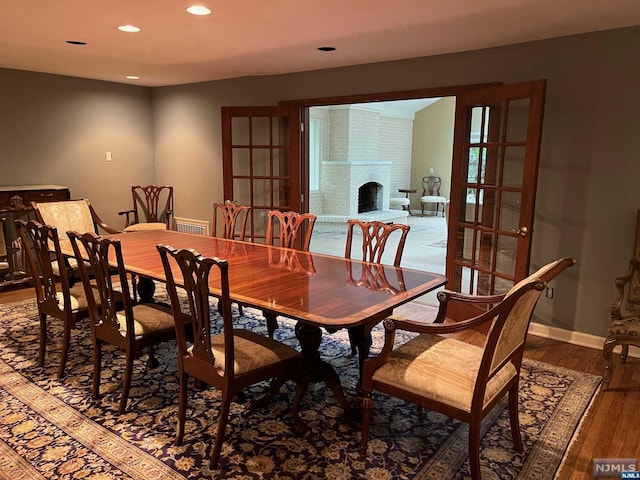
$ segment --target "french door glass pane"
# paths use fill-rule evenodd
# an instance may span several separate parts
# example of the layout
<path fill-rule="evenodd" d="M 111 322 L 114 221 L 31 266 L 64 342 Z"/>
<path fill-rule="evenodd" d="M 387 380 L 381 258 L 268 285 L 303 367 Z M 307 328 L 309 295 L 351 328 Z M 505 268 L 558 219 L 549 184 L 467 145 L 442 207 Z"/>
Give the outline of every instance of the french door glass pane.
<path fill-rule="evenodd" d="M 253 200 L 252 204 L 255 206 L 269 207 L 272 205 L 271 190 L 271 179 L 253 179 Z"/>
<path fill-rule="evenodd" d="M 250 186 L 250 179 L 237 179 L 237 178 L 233 180 L 233 186 L 234 198 L 232 199 L 243 205 L 251 205 Z"/>
<path fill-rule="evenodd" d="M 232 145 L 249 145 L 249 117 L 234 117 L 231 119 L 232 131 L 232 140 L 231 138 Z"/>
<path fill-rule="evenodd" d="M 271 131 L 270 132 L 271 117 L 252 117 L 252 123 L 251 121 L 252 130 L 252 134 L 251 139 L 253 145 L 267 146 L 270 145 L 270 141 Z"/>
<path fill-rule="evenodd" d="M 232 156 L 233 168 L 234 176 L 247 176 L 250 174 L 249 163 L 249 150 L 246 148 L 232 148 Z"/>
<path fill-rule="evenodd" d="M 503 178 L 502 182 L 503 186 L 516 187 L 522 187 L 524 175 L 525 153 L 526 150 L 524 146 L 507 146 L 505 149 L 505 153 L 503 174 Z"/>
<path fill-rule="evenodd" d="M 510 100 L 508 104 L 507 130 L 506 141 L 509 142 L 525 142 L 527 137 L 529 110 L 529 98 L 525 98 L 523 99 L 518 99 Z"/>
<path fill-rule="evenodd" d="M 504 235 L 500 235 L 498 238 L 498 246 L 495 267 L 496 272 L 498 272 L 508 276 L 513 276 L 515 269 L 515 253 L 517 245 L 517 238 L 515 237 Z M 513 287 L 513 282 L 509 285 Z"/>
<path fill-rule="evenodd" d="M 271 163 L 271 157 L 270 159 L 271 149 L 269 148 L 252 148 L 253 162 L 253 176 L 271 176 L 271 171 L 270 167 Z"/>
<path fill-rule="evenodd" d="M 516 231 L 520 226 L 521 192 L 506 192 L 502 192 L 501 198 L 500 221 L 498 227 L 502 230 L 507 230 Z"/>

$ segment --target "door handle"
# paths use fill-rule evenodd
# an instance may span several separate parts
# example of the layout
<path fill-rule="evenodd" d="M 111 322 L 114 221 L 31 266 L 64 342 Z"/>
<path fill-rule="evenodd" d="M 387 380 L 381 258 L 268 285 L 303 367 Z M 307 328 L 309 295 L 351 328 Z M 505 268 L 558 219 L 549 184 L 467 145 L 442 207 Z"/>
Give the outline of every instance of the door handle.
<path fill-rule="evenodd" d="M 509 229 L 509 231 L 517 233 L 519 236 L 523 237 L 527 236 L 528 232 L 528 228 L 525 226 L 523 226 L 517 229 L 513 228 Z"/>

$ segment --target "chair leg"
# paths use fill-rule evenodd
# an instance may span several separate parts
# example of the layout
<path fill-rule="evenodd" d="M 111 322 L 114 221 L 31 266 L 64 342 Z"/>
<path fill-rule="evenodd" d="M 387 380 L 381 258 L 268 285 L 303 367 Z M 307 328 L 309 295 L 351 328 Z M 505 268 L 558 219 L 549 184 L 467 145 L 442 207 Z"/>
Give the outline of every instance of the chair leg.
<path fill-rule="evenodd" d="M 354 330 L 355 329 L 349 328 L 348 331 L 349 340 L 351 349 L 351 355 L 355 355 L 358 353 L 357 349 L 357 345 L 356 334 Z"/>
<path fill-rule="evenodd" d="M 226 427 L 230 408 L 231 399 L 227 396 L 227 392 L 223 393 L 223 398 L 216 434 L 216 438 L 210 458 L 210 467 L 213 471 L 217 469 L 222 445 L 226 431 Z"/>
<path fill-rule="evenodd" d="M 155 356 L 155 350 L 154 345 L 149 345 L 149 354 L 147 362 L 147 368 L 152 368 L 150 369 L 156 368 L 159 366 L 159 362 Z"/>
<path fill-rule="evenodd" d="M 264 315 L 266 320 L 268 333 L 269 338 L 274 338 L 274 333 L 278 326 L 277 321 L 277 317 L 278 316 L 273 313 L 269 312 L 265 312 Z"/>
<path fill-rule="evenodd" d="M 62 378 L 64 374 L 70 345 L 71 329 L 72 328 L 70 324 L 66 324 L 64 327 L 63 339 L 61 355 L 58 373 L 58 378 Z"/>
<path fill-rule="evenodd" d="M 473 417 L 469 425 L 469 462 L 471 477 L 474 480 L 481 480 L 480 457 L 480 439 L 481 419 L 480 417 L 476 418 Z"/>
<path fill-rule="evenodd" d="M 627 344 L 623 344 L 622 347 L 620 356 L 621 360 L 622 363 L 626 363 L 627 357 L 628 357 L 629 345 Z"/>
<path fill-rule="evenodd" d="M 608 336 L 605 341 L 603 347 L 604 366 L 604 370 L 602 384 L 602 389 L 604 390 L 608 389 L 612 376 L 612 370 L 613 366 L 612 357 L 612 352 L 617 343 L 615 337 Z"/>
<path fill-rule="evenodd" d="M 119 408 L 119 413 L 123 414 L 125 412 L 130 388 L 133 370 L 134 356 L 133 352 L 127 351 L 126 354 L 126 364 L 123 379 L 123 383 L 120 403 Z"/>
<path fill-rule="evenodd" d="M 45 357 L 47 328 L 47 315 L 42 313 L 39 315 L 40 327 L 39 352 L 38 359 L 38 366 L 43 366 Z"/>
<path fill-rule="evenodd" d="M 362 433 L 361 440 L 360 457 L 366 458 L 367 454 L 367 450 L 369 433 L 369 427 L 371 414 L 372 404 L 372 392 L 363 392 L 362 407 Z"/>
<path fill-rule="evenodd" d="M 521 434 L 518 411 L 519 409 L 518 395 L 519 387 L 517 382 L 509 391 L 509 406 L 510 424 L 513 441 L 515 450 L 521 454 L 524 450 Z"/>
<path fill-rule="evenodd" d="M 93 400 L 97 400 L 99 395 L 100 384 L 101 370 L 101 343 L 97 340 L 94 344 L 94 356 L 93 375 L 92 398 Z"/>
<path fill-rule="evenodd" d="M 187 373 L 183 371 L 180 375 L 179 384 L 180 382 L 180 387 L 178 417 L 176 436 L 174 444 L 178 446 L 182 445 L 184 433 L 184 429 L 186 416 L 187 399 L 188 387 L 188 380 L 189 378 Z"/>

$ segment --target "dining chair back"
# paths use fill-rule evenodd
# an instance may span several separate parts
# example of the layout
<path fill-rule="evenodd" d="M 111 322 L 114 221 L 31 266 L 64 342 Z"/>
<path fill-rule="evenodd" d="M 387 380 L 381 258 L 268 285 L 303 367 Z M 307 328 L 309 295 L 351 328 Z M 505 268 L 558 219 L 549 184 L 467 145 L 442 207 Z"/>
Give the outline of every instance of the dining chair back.
<path fill-rule="evenodd" d="M 70 248 L 69 241 L 65 233 L 69 231 L 101 233 L 115 234 L 120 232 L 103 222 L 87 199 L 72 200 L 49 202 L 31 202 L 36 217 L 40 224 L 54 226 L 60 232 L 59 241 L 63 250 Z M 54 273 L 58 276 L 65 271 L 74 281 L 79 279 L 78 265 L 73 258 L 65 257 L 64 262 L 61 269 L 56 261 L 53 265 Z"/>
<path fill-rule="evenodd" d="M 229 265 L 227 261 L 216 258 L 204 257 L 192 250 L 176 250 L 169 246 L 157 245 L 164 269 L 173 314 L 176 319 L 176 335 L 178 346 L 178 373 L 180 381 L 180 394 L 176 445 L 182 445 L 187 405 L 187 391 L 189 375 L 221 390 L 222 401 L 214 444 L 210 456 L 210 465 L 213 470 L 217 467 L 224 438 L 232 399 L 250 385 L 273 378 L 268 394 L 257 402 L 255 406 L 267 404 L 287 379 L 296 379 L 297 387 L 293 407 L 294 429 L 299 430 L 304 428 L 298 413 L 299 405 L 308 383 L 308 378 L 303 368 L 300 354 L 293 347 L 244 329 L 236 328 L 233 323 L 229 285 Z M 189 316 L 193 338 L 191 342 L 177 320 L 182 315 L 183 307 Z M 221 303 L 221 315 L 216 315 L 210 307 L 209 298 L 212 284 Z M 179 296 L 176 278 L 180 279 L 181 290 L 187 294 L 184 303 Z"/>
<path fill-rule="evenodd" d="M 363 399 L 361 454 L 366 456 L 374 389 L 469 423 L 469 458 L 471 477 L 475 480 L 481 479 L 480 458 L 480 435 L 481 421 L 507 393 L 511 432 L 516 451 L 523 452 L 518 413 L 518 387 L 526 334 L 536 304 L 547 283 L 576 261 L 571 258 L 564 258 L 548 264 L 514 286 L 506 295 L 474 296 L 444 290 L 437 295 L 442 306 L 434 323 L 422 323 L 396 317 L 384 319 L 385 341 L 381 354 L 365 361 L 362 368 L 361 387 Z M 460 322 L 445 324 L 447 305 L 453 302 L 468 302 L 477 305 L 487 304 L 493 306 L 477 316 Z M 487 324 L 489 329 L 482 346 L 472 345 L 449 335 L 476 328 Z M 399 345 L 394 345 L 397 331 L 410 332 L 409 340 Z"/>
<path fill-rule="evenodd" d="M 60 379 L 64 374 L 70 346 L 71 332 L 77 321 L 89 317 L 88 304 L 83 286 L 79 284 L 72 286 L 68 275 L 59 275 L 52 265 L 65 265 L 65 260 L 61 250 L 57 229 L 51 226 L 42 224 L 33 220 L 27 222 L 18 218 L 15 223 L 27 262 L 27 268 L 32 280 L 35 291 L 39 320 L 39 346 L 38 365 L 43 367 L 47 340 L 47 318 L 51 316 L 61 321 L 63 333 L 60 361 L 57 375 Z"/>
<path fill-rule="evenodd" d="M 345 258 L 351 258 L 352 245 L 354 236 L 354 230 L 362 233 L 362 257 L 359 259 L 365 262 L 376 263 L 383 263 L 382 260 L 383 255 L 390 238 L 397 237 L 397 241 L 393 265 L 400 266 L 402 256 L 407 236 L 410 230 L 410 225 L 395 223 L 387 223 L 379 221 L 370 221 L 368 222 L 357 219 L 349 219 L 345 252 Z M 394 233 L 398 232 L 399 236 Z"/>
<path fill-rule="evenodd" d="M 393 265 L 399 268 L 406 240 L 410 229 L 409 225 L 394 223 L 387 223 L 379 221 L 364 221 L 357 219 L 348 219 L 347 237 L 345 249 L 345 258 L 352 258 L 352 246 L 355 233 L 361 233 L 362 239 L 361 245 L 362 255 L 359 259 L 364 262 L 381 264 L 383 255 L 390 238 L 397 241 Z M 358 342 L 365 341 L 371 344 L 370 333 L 365 333 L 365 326 L 348 329 L 352 356 L 358 353 Z M 362 274 L 366 275 L 371 270 L 362 269 Z M 353 273 L 349 264 L 349 275 Z M 360 358 L 361 363 L 365 358 Z"/>
<path fill-rule="evenodd" d="M 173 186 L 164 185 L 160 186 L 154 185 L 135 185 L 131 187 L 132 197 L 132 209 L 118 212 L 119 215 L 125 215 L 125 231 L 132 231 L 156 229 L 171 229 L 171 217 L 173 213 Z"/>
<path fill-rule="evenodd" d="M 78 264 L 88 303 L 94 352 L 92 397 L 95 401 L 99 396 L 102 362 L 102 344 L 113 345 L 125 351 L 125 362 L 121 397 L 118 411 L 122 414 L 126 408 L 132 377 L 134 361 L 145 347 L 149 352 L 147 365 L 151 367 L 157 364 L 154 354 L 154 344 L 175 338 L 174 320 L 169 306 L 155 303 L 134 303 L 130 293 L 130 289 L 119 240 L 100 237 L 90 232 L 81 234 L 73 231 L 68 233 Z M 94 274 L 95 289 L 92 283 L 89 273 L 89 267 Z M 116 272 L 114 276 L 110 261 L 116 263 Z"/>
<path fill-rule="evenodd" d="M 268 212 L 268 219 L 265 243 L 269 245 L 295 249 L 306 252 L 310 251 L 309 250 L 314 225 L 317 217 L 313 214 L 309 213 L 299 213 L 291 211 L 284 211 L 272 210 Z M 273 312 L 263 310 L 267 325 L 268 336 L 272 339 L 278 326 L 277 321 L 277 315 Z"/>
<path fill-rule="evenodd" d="M 265 244 L 289 248 L 294 248 L 303 251 L 309 251 L 310 243 L 314 225 L 317 217 L 313 214 L 309 213 L 299 213 L 291 211 L 284 211 L 272 210 L 268 212 L 268 219 Z"/>
<path fill-rule="evenodd" d="M 217 236 L 223 238 L 244 241 L 247 221 L 251 206 L 239 205 L 233 201 L 227 200 L 223 203 L 213 202 L 213 209 L 212 236 Z M 218 223 L 220 223 L 220 234 L 218 234 Z"/>

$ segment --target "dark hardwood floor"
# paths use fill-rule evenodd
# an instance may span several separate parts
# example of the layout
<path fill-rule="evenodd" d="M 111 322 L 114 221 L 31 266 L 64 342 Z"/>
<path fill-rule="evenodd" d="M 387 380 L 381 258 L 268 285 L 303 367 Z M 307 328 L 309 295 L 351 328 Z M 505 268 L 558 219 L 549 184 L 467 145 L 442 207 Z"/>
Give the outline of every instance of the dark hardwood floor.
<path fill-rule="evenodd" d="M 593 478 L 593 458 L 640 458 L 640 422 L 638 418 L 640 410 L 640 359 L 631 357 L 624 366 L 616 356 L 612 381 L 608 390 L 598 392 L 589 412 L 583 421 L 579 434 L 569 449 L 569 452 L 556 478 L 571 480 Z M 601 351 L 529 335 L 526 346 L 525 357 L 563 367 L 601 376 L 603 369 L 603 361 Z M 33 291 L 30 287 L 12 290 L 0 291 L 0 303 L 15 302 L 33 297 Z M 420 306 L 407 305 L 400 308 L 396 313 L 418 319 L 433 316 L 433 310 Z M 476 343 L 481 341 L 480 333 L 465 334 L 465 340 Z"/>

